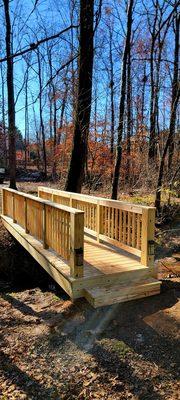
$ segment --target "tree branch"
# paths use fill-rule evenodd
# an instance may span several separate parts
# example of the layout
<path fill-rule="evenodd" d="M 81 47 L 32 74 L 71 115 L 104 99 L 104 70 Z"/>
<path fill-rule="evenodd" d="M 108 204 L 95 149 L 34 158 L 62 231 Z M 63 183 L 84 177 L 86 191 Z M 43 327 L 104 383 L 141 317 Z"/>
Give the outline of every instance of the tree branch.
<path fill-rule="evenodd" d="M 65 33 L 69 30 L 73 28 L 78 28 L 78 25 L 70 25 L 70 26 L 59 32 L 51 36 L 38 40 L 34 43 L 30 43 L 29 47 L 23 50 L 21 50 L 16 53 L 11 55 L 12 56 L 2 58 L 0 59 L 0 63 L 8 60 L 9 59 L 13 59 L 17 57 L 25 54 L 31 51 L 33 51 L 39 47 L 39 45 L 40 45 L 50 40 L 56 39 L 57 38 L 61 35 Z"/>

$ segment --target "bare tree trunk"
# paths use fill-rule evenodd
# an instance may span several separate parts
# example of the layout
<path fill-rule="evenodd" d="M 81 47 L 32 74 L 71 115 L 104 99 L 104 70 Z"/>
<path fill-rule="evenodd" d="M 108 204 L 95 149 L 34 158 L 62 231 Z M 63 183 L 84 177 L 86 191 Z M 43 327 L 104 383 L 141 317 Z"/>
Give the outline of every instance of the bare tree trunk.
<path fill-rule="evenodd" d="M 143 79 L 142 94 L 141 109 L 141 123 L 142 127 L 144 127 L 144 123 L 145 123 L 144 119 L 145 119 L 144 113 L 145 97 L 145 91 L 147 79 L 146 72 L 146 64 L 145 62 L 144 68 Z"/>
<path fill-rule="evenodd" d="M 127 31 L 125 44 L 122 63 L 121 87 L 120 101 L 119 112 L 119 117 L 118 136 L 116 154 L 115 166 L 114 171 L 112 187 L 112 199 L 117 199 L 118 187 L 120 170 L 122 154 L 122 140 L 124 121 L 125 100 L 126 94 L 126 89 L 127 67 L 127 63 L 128 53 L 130 45 L 131 36 L 132 22 L 132 12 L 134 0 L 129 0 L 127 16 Z"/>
<path fill-rule="evenodd" d="M 76 60 L 73 60 L 71 66 L 72 75 L 71 79 L 72 85 L 72 105 L 73 113 L 72 111 L 73 123 L 75 119 L 76 105 L 76 100 L 77 96 L 76 89 Z M 71 25 L 73 25 L 74 19 L 74 14 L 76 3 L 76 1 L 75 0 L 71 0 L 70 9 L 70 21 Z M 74 31 L 72 28 L 70 31 L 70 42 L 71 54 L 71 58 L 73 58 L 74 54 Z"/>
<path fill-rule="evenodd" d="M 65 79 L 65 90 L 63 96 L 61 108 L 60 119 L 59 129 L 60 131 L 58 135 L 57 144 L 60 144 L 61 140 L 61 130 L 63 126 L 63 124 L 65 109 L 67 100 L 68 90 L 68 84 L 66 80 L 66 77 Z"/>
<path fill-rule="evenodd" d="M 132 111 L 131 92 L 132 88 L 131 81 L 131 50 L 129 46 L 128 60 L 127 71 L 127 145 L 126 149 L 127 153 L 126 175 L 126 180 L 129 181 L 130 173 L 130 162 L 131 144 L 132 124 Z"/>
<path fill-rule="evenodd" d="M 34 101 L 33 104 L 33 109 L 34 121 L 35 125 L 36 137 L 37 153 L 37 169 L 40 170 L 40 149 L 39 151 L 40 147 L 39 138 L 39 134 L 37 126 L 36 116 L 35 112 Z"/>
<path fill-rule="evenodd" d="M 156 125 L 155 104 L 155 90 L 154 69 L 154 56 L 156 37 L 156 27 L 158 18 L 159 0 L 154 1 L 155 12 L 154 19 L 151 34 L 151 40 L 150 61 L 150 77 L 151 89 L 150 110 L 150 130 L 149 145 L 148 158 L 149 162 L 155 159 L 156 153 Z"/>
<path fill-rule="evenodd" d="M 53 106 L 53 134 L 54 138 L 53 143 L 53 161 L 52 174 L 52 178 L 55 180 L 57 176 L 56 173 L 56 154 L 57 136 L 57 108 L 55 96 L 55 87 L 53 83 L 53 95 L 54 99 Z"/>
<path fill-rule="evenodd" d="M 66 186 L 66 191 L 81 192 L 82 185 L 84 177 L 84 171 L 87 155 L 87 148 L 89 131 L 90 115 L 91 110 L 92 88 L 93 53 L 93 18 L 94 0 L 80 0 L 80 46 L 79 69 L 78 98 L 75 122 L 73 146 L 72 153 Z"/>
<path fill-rule="evenodd" d="M 165 159 L 167 154 L 168 148 L 170 148 L 172 142 L 174 138 L 175 131 L 176 117 L 178 103 L 180 95 L 179 82 L 178 84 L 179 56 L 179 17 L 177 14 L 176 19 L 175 41 L 174 63 L 174 70 L 173 79 L 172 90 L 171 111 L 170 122 L 169 133 L 164 149 L 161 160 L 160 164 L 159 171 L 157 186 L 156 192 L 155 207 L 156 205 L 158 211 L 160 211 L 161 203 L 161 191 L 164 169 Z"/>
<path fill-rule="evenodd" d="M 39 87 L 39 105 L 40 121 L 40 125 L 42 137 L 43 151 L 43 158 L 44 170 L 44 174 L 45 180 L 47 177 L 47 163 L 46 150 L 45 137 L 45 133 L 43 117 L 42 97 L 42 84 L 41 67 L 41 63 L 39 51 L 39 47 L 37 50 L 38 69 Z"/>
<path fill-rule="evenodd" d="M 113 163 L 114 149 L 114 134 L 115 124 L 114 105 L 114 70 L 113 65 L 112 46 L 112 30 L 110 26 L 109 29 L 109 52 L 110 70 L 110 89 L 111 107 L 111 139 L 110 143 L 111 159 Z"/>
<path fill-rule="evenodd" d="M 25 82 L 25 169 L 27 168 L 27 164 L 29 157 L 29 122 L 28 105 L 28 69 L 27 67 Z"/>
<path fill-rule="evenodd" d="M 50 88 L 52 91 L 50 94 L 50 104 L 51 108 L 50 117 L 50 126 L 51 124 L 50 130 L 51 140 L 52 138 L 52 130 L 53 132 L 53 152 L 52 174 L 52 178 L 55 179 L 56 179 L 56 155 L 57 135 L 57 113 L 56 94 L 56 90 L 55 85 L 53 81 L 53 72 L 52 57 L 51 48 L 49 48 L 47 49 L 49 65 L 50 73 Z M 53 124 L 52 126 L 52 122 L 53 120 Z M 53 127 L 53 131 L 52 129 Z"/>
<path fill-rule="evenodd" d="M 171 167 L 174 150 L 174 138 L 175 132 L 176 116 L 178 103 L 179 93 L 180 89 L 178 85 L 179 80 L 178 76 L 179 70 L 179 27 L 180 17 L 178 13 L 176 17 L 175 38 L 175 48 L 174 69 L 174 73 L 172 91 L 171 115 L 170 126 L 170 133 L 169 131 L 170 139 L 169 148 L 168 165 L 169 171 Z"/>
<path fill-rule="evenodd" d="M 9 162 L 10 184 L 10 188 L 17 189 L 16 186 L 16 135 L 15 116 L 15 112 L 14 91 L 13 68 L 13 60 L 11 57 L 12 51 L 11 46 L 12 48 L 11 37 L 11 25 L 9 9 L 9 0 L 3 0 L 4 6 L 5 15 L 6 33 L 6 45 L 7 67 L 7 82 L 8 104 L 8 122 L 9 144 Z"/>
<path fill-rule="evenodd" d="M 1 76 L 2 96 L 2 124 L 4 135 L 4 164 L 6 168 L 8 165 L 7 145 L 6 138 L 6 130 L 5 113 L 5 82 L 3 70 L 3 65 L 1 62 L 0 66 Z"/>

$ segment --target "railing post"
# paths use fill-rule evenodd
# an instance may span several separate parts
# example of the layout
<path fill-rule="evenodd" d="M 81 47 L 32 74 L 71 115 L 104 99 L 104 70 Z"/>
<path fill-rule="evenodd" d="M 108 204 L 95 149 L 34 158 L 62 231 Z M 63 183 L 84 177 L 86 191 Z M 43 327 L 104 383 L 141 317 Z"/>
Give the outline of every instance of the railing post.
<path fill-rule="evenodd" d="M 83 265 L 84 243 L 84 212 L 78 213 L 71 213 L 70 220 L 70 273 L 73 278 L 78 278 L 83 276 Z"/>
<path fill-rule="evenodd" d="M 142 210 L 142 224 L 141 245 L 141 263 L 146 266 L 148 266 L 151 270 L 153 276 L 157 275 L 155 270 L 154 263 L 154 242 L 155 222 L 155 208 L 148 208 Z"/>

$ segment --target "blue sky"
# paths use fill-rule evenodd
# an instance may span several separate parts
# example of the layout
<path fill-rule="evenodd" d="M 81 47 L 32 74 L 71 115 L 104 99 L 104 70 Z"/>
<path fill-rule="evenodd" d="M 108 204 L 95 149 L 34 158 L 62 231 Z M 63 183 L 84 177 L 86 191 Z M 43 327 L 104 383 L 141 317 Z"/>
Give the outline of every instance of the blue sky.
<path fill-rule="evenodd" d="M 102 17 L 95 40 L 95 53 L 94 66 L 93 91 L 92 114 L 93 114 L 95 99 L 95 91 L 98 98 L 98 114 L 100 119 L 104 118 L 106 106 L 107 94 L 109 104 L 109 98 L 108 77 L 105 65 L 108 66 L 109 61 L 108 56 L 109 47 L 108 40 L 108 29 L 107 25 L 113 18 L 114 22 L 113 29 L 113 49 L 115 92 L 115 107 L 116 121 L 118 118 L 118 106 L 120 82 L 121 60 L 121 56 L 123 45 L 124 31 L 126 24 L 124 1 L 110 0 L 104 1 Z M 46 31 L 48 36 L 61 30 L 70 25 L 70 0 L 39 0 L 36 12 L 31 13 L 35 1 L 21 0 L 14 0 L 10 3 L 11 11 L 11 20 L 13 25 L 14 41 L 14 52 L 29 45 L 30 43 L 46 36 Z M 39 92 L 37 74 L 37 58 L 35 52 L 32 52 L 31 58 L 32 66 L 29 72 L 28 93 L 30 133 L 34 133 L 34 117 L 32 105 L 32 98 L 36 99 Z M 53 65 L 54 71 L 69 59 L 70 50 L 68 41 L 70 38 L 70 33 L 67 33 L 63 38 L 53 41 Z M 147 29 L 147 25 L 142 14 L 142 2 L 137 0 L 135 9 L 133 27 L 136 27 L 135 37 L 135 41 L 139 39 Z M 27 63 L 21 58 L 15 59 L 14 66 L 15 93 L 21 90 Z M 16 106 L 16 125 L 24 135 L 25 94 L 23 89 L 20 94 Z M 49 123 L 49 104 L 46 91 L 44 91 L 45 95 L 46 105 L 44 108 L 44 118 L 48 135 Z M 47 70 L 47 58 L 43 64 L 43 85 L 45 85 L 48 79 Z M 57 89 L 63 90 L 63 85 L 62 81 L 64 70 L 63 73 L 56 78 Z M 0 30 L 1 38 L 1 55 L 4 56 L 4 29 Z M 172 59 L 173 54 L 172 48 L 167 46 L 167 57 Z M 134 94 L 139 90 L 136 81 L 136 77 L 134 74 L 133 79 L 134 89 Z M 66 110 L 67 119 L 71 119 L 71 107 L 69 104 Z M 38 122 L 39 103 L 38 99 L 34 107 Z M 160 94 L 160 103 L 164 101 L 165 91 L 162 90 Z M 148 83 L 147 86 L 147 112 L 148 114 L 149 98 Z M 1 22 L 3 22 L 3 10 L 1 7 L 0 14 Z M 75 37 L 74 44 L 77 50 L 78 43 L 75 32 Z M 170 87 L 170 81 L 166 75 L 166 85 Z M 44 46 L 40 46 L 40 52 L 44 55 Z M 149 0 L 145 2 L 148 7 L 153 3 Z M 111 10 L 111 15 L 106 12 L 108 6 Z M 169 41 L 171 41 L 172 35 L 172 31 L 169 36 Z M 143 64 L 140 63 L 140 73 Z M 167 106 L 167 119 L 169 111 Z M 121 24 L 119 20 L 119 14 L 121 18 Z M 168 97 L 168 87 L 166 95 Z M 5 72 L 5 64 L 3 67 Z"/>

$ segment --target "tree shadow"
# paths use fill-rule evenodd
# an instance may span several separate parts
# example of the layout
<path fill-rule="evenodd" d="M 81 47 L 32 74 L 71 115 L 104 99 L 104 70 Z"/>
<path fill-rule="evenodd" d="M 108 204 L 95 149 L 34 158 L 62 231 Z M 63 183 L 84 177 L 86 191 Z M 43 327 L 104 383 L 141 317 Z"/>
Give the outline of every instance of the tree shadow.
<path fill-rule="evenodd" d="M 19 389 L 24 391 L 28 397 L 29 398 L 34 398 L 51 400 L 52 399 L 52 395 L 53 389 L 56 393 L 57 389 L 56 387 L 52 385 L 51 388 L 47 388 L 43 385 L 31 377 L 25 372 L 20 369 L 9 356 L 2 351 L 0 349 L 0 372 L 1 376 L 3 376 L 5 380 L 8 380 L 12 383 L 16 383 L 16 384 Z M 1 335 L 0 336 L 1 346 L 3 343 L 3 339 Z M 2 393 L 2 398 L 4 398 L 3 396 L 3 392 L 1 392 L 2 387 L 1 389 L 0 387 L 0 396 Z"/>
<path fill-rule="evenodd" d="M 36 342 L 37 349 L 40 345 L 43 352 L 43 339 L 46 338 L 46 346 L 49 346 L 49 351 L 57 349 L 66 342 L 67 338 L 76 346 L 80 349 L 92 355 L 98 364 L 104 371 L 109 372 L 125 384 L 132 385 L 134 395 L 138 395 L 139 400 L 145 400 L 152 399 L 161 400 L 163 397 L 153 389 L 153 385 L 150 379 L 143 378 L 139 378 L 135 372 L 134 368 L 126 360 L 119 357 L 117 353 L 105 347 L 101 339 L 115 340 L 118 342 L 123 342 L 132 352 L 141 357 L 146 362 L 154 363 L 164 370 L 164 374 L 170 374 L 173 380 L 177 378 L 177 373 L 173 366 L 178 360 L 178 341 L 174 338 L 167 337 L 167 333 L 161 334 L 146 322 L 146 318 L 154 314 L 174 306 L 177 302 L 175 290 L 171 289 L 159 295 L 148 298 L 101 308 L 95 310 L 84 300 L 82 304 L 82 299 L 69 304 L 67 313 L 62 310 L 57 311 L 52 310 L 35 312 L 30 306 L 6 293 L 1 296 L 25 315 L 35 316 L 48 323 L 48 320 L 55 320 L 55 330 L 46 334 L 41 336 Z M 77 316 L 80 312 L 84 317 L 79 323 L 74 325 L 71 317 Z M 61 334 L 64 330 L 69 333 L 62 337 Z M 178 323 L 171 318 L 170 323 Z M 72 329 L 67 330 L 67 323 Z M 175 288 L 177 291 L 177 284 Z"/>

